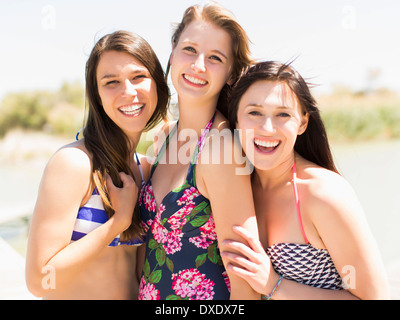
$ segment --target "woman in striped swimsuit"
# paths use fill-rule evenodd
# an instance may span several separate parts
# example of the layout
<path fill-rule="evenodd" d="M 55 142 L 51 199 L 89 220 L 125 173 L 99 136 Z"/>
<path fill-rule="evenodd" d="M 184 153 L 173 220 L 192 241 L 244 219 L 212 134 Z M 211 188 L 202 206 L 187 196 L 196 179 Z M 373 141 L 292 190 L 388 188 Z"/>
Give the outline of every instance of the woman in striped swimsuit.
<path fill-rule="evenodd" d="M 149 174 L 149 165 L 145 157 L 139 158 L 135 151 L 142 132 L 155 126 L 166 114 L 169 92 L 161 65 L 149 44 L 139 36 L 125 31 L 118 31 L 105 36 L 96 43 L 87 62 L 86 77 L 86 91 L 89 107 L 87 121 L 83 134 L 84 138 L 61 148 L 50 160 L 45 170 L 41 183 L 30 230 L 26 266 L 26 276 L 28 288 L 34 295 L 48 299 L 136 299 L 139 286 L 136 263 L 139 246 L 143 243 L 141 226 L 139 220 L 137 202 L 138 191 Z"/>
<path fill-rule="evenodd" d="M 260 241 L 240 227 L 234 229 L 249 243 L 249 247 L 230 240 L 225 244 L 230 248 L 240 251 L 247 259 L 226 251 L 222 256 L 235 262 L 237 266 L 229 265 L 228 269 L 247 280 L 252 287 L 266 299 L 388 299 L 388 287 L 383 265 L 375 242 L 368 227 L 361 207 L 350 185 L 339 175 L 332 158 L 324 126 L 313 98 L 303 78 L 289 65 L 270 61 L 255 65 L 244 75 L 233 90 L 229 120 L 232 128 L 241 129 L 242 147 L 255 168 L 252 179 L 252 186 L 260 237 Z"/>

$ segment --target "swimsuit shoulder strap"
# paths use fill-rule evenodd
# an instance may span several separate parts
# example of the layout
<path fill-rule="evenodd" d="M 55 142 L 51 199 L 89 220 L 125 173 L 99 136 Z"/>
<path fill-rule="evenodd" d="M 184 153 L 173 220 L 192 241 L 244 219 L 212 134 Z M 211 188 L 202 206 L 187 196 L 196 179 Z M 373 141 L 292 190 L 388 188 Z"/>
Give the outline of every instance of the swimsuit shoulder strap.
<path fill-rule="evenodd" d="M 300 208 L 300 203 L 298 190 L 296 181 L 297 177 L 296 164 L 295 162 L 292 169 L 293 173 L 293 185 L 295 198 L 297 214 L 298 219 L 303 237 L 307 244 L 308 243 L 309 243 L 308 239 L 305 233 L 304 227 L 302 221 L 301 213 Z"/>
<path fill-rule="evenodd" d="M 81 128 L 77 133 L 75 139 L 76 137 L 76 141 L 80 140 L 79 139 L 79 136 L 81 132 L 82 132 L 84 128 Z"/>
<path fill-rule="evenodd" d="M 142 187 L 144 186 L 145 182 L 143 171 L 138 155 L 135 149 L 135 155 L 136 159 L 139 169 L 141 175 L 141 179 L 142 181 L 141 180 Z"/>
<path fill-rule="evenodd" d="M 206 140 L 206 138 L 209 133 L 210 129 L 213 124 L 216 115 L 216 111 L 213 116 L 205 128 L 202 132 L 197 144 L 193 155 L 191 161 L 186 179 L 186 181 L 196 187 L 196 164 L 203 148 Z"/>
<path fill-rule="evenodd" d="M 159 151 L 157 155 L 154 163 L 151 169 L 150 178 L 151 178 L 155 170 L 158 165 L 160 159 L 164 153 L 169 144 L 170 138 L 174 135 L 177 130 L 179 119 L 173 128 L 168 135 Z"/>
<path fill-rule="evenodd" d="M 215 119 L 216 113 L 216 111 L 213 116 L 209 122 L 208 123 L 204 130 L 202 130 L 202 133 L 199 139 L 195 150 L 191 161 L 191 165 L 195 164 L 197 161 L 204 146 L 206 138 Z"/>

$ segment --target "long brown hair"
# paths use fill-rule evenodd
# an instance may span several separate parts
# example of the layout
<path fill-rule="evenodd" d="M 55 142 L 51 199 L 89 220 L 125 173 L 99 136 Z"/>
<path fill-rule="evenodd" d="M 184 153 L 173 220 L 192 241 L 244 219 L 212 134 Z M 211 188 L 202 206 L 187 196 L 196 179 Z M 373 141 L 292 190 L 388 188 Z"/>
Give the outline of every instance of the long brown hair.
<path fill-rule="evenodd" d="M 304 112 L 309 114 L 309 119 L 307 128 L 303 134 L 298 136 L 294 148 L 296 152 L 304 158 L 334 172 L 339 173 L 334 163 L 328 140 L 326 131 L 316 102 L 312 95 L 306 82 L 296 70 L 289 64 L 285 64 L 274 61 L 267 61 L 258 63 L 247 71 L 241 78 L 233 89 L 229 102 L 230 107 L 228 118 L 231 128 L 234 129 L 237 123 L 237 113 L 240 100 L 243 95 L 254 82 L 265 80 L 282 82 L 286 83 L 297 98 Z"/>
<path fill-rule="evenodd" d="M 225 84 L 220 93 L 217 108 L 226 118 L 228 113 L 227 111 L 228 107 L 227 100 L 232 85 L 236 82 L 239 77 L 248 67 L 254 63 L 250 51 L 250 41 L 245 31 L 238 22 L 235 16 L 228 10 L 215 2 L 210 2 L 203 6 L 197 5 L 193 5 L 186 9 L 183 15 L 182 21 L 175 26 L 171 40 L 172 44 L 172 50 L 175 48 L 184 29 L 193 21 L 197 19 L 209 22 L 219 27 L 228 33 L 232 40 L 233 66 L 230 84 Z M 166 74 L 168 75 L 170 67 L 170 61 L 168 61 Z"/>
<path fill-rule="evenodd" d="M 108 117 L 103 108 L 99 94 L 96 76 L 98 64 L 101 56 L 104 52 L 113 50 L 130 54 L 147 68 L 156 84 L 158 100 L 155 110 L 144 129 L 149 130 L 158 124 L 160 120 L 165 119 L 170 95 L 163 70 L 157 57 L 149 44 L 141 36 L 125 31 L 117 31 L 101 38 L 95 45 L 86 64 L 86 90 L 88 114 L 83 134 L 85 146 L 92 156 L 92 177 L 94 185 L 98 190 L 103 202 L 105 210 L 110 218 L 114 213 L 106 188 L 106 175 L 109 174 L 116 186 L 121 187 L 122 183 L 119 176 L 119 172 L 124 172 L 134 177 L 129 165 L 129 158 L 133 156 L 133 152 L 137 147 L 129 145 L 129 140 L 123 131 Z M 138 209 L 137 205 L 132 218 L 131 226 L 123 232 L 121 239 L 126 240 L 142 233 Z"/>

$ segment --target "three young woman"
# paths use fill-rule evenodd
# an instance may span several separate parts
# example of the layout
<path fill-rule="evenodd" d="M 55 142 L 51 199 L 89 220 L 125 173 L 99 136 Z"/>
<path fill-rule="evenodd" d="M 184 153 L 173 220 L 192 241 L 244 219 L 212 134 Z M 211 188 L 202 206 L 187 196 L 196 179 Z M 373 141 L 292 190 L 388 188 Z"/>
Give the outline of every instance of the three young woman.
<path fill-rule="evenodd" d="M 62 148 L 49 161 L 43 177 L 31 227 L 27 259 L 27 281 L 29 289 L 36 295 L 54 299 L 105 298 L 133 299 L 139 294 L 139 299 L 260 299 L 260 294 L 268 298 L 387 298 L 387 286 L 378 252 L 351 187 L 337 174 L 319 112 L 304 80 L 290 66 L 272 62 L 256 64 L 235 84 L 239 76 L 252 64 L 247 35 L 230 12 L 216 4 L 188 7 L 172 38 L 172 51 L 169 63 L 172 82 L 178 94 L 179 121 L 163 126 L 155 144 L 156 158 L 153 165 L 134 154 L 143 130 L 149 129 L 165 117 L 169 93 L 160 64 L 150 47 L 142 38 L 126 32 L 116 32 L 103 38 L 97 43 L 88 60 L 86 77 L 89 112 L 83 139 Z M 242 167 L 234 153 L 242 150 L 234 140 L 229 144 L 218 134 L 229 127 L 227 115 L 232 128 L 242 129 L 242 147 L 255 169 L 252 177 L 236 173 Z M 146 251 L 139 284 L 137 276 L 138 245 L 143 244 L 145 233 Z M 43 284 L 44 272 L 55 271 L 55 285 L 47 290 Z M 343 280 L 351 271 L 355 281 L 343 290 Z M 234 91 L 228 107 L 228 95 L 234 84 Z M 140 206 L 140 218 L 135 208 L 137 198 Z M 216 154 L 219 162 L 210 161 Z M 231 161 L 224 161 L 228 153 Z"/>

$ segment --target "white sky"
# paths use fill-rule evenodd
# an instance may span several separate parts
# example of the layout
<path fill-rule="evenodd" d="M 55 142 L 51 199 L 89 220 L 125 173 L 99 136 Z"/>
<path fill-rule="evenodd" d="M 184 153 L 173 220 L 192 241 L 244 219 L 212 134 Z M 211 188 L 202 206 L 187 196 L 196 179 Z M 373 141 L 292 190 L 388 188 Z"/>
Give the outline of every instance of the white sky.
<path fill-rule="evenodd" d="M 323 0 L 282 0 L 278 1 L 260 0 L 220 0 L 219 2 L 233 12 L 253 42 L 252 51 L 255 58 L 262 60 L 274 60 L 287 61 L 297 57 L 294 65 L 304 77 L 320 85 L 316 92 L 328 92 L 334 84 L 348 85 L 355 90 L 365 89 L 368 85 L 368 70 L 377 69 L 380 73 L 375 84 L 400 92 L 400 2 L 396 0 Z M 9 91 L 58 88 L 64 81 L 84 80 L 85 63 L 95 41 L 105 34 L 120 29 L 136 32 L 150 43 L 165 68 L 170 52 L 171 23 L 180 21 L 184 11 L 189 5 L 205 2 L 201 0 L 108 0 L 64 1 L 20 0 L 6 1 L 0 0 L 0 99 Z"/>

